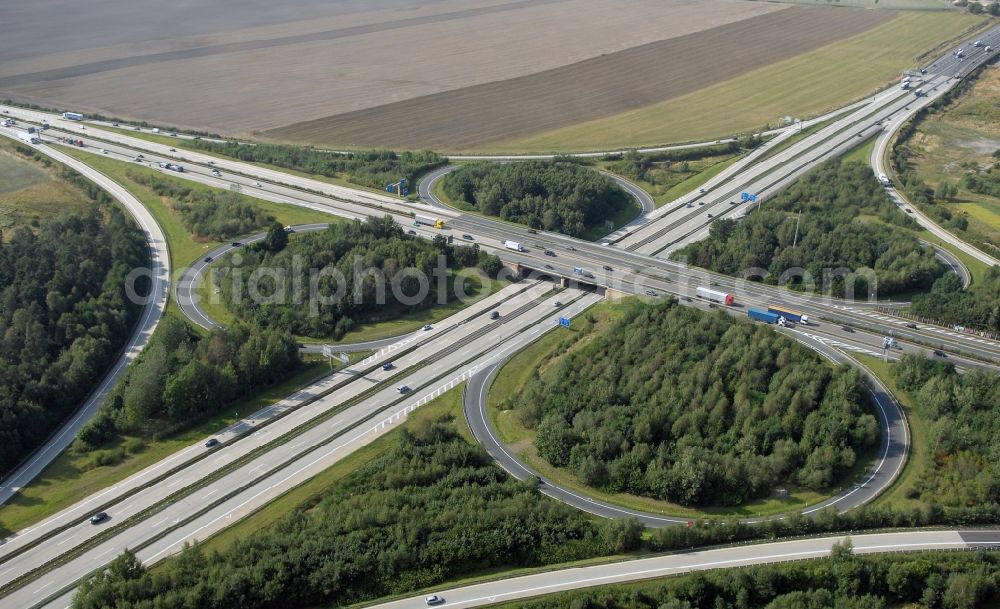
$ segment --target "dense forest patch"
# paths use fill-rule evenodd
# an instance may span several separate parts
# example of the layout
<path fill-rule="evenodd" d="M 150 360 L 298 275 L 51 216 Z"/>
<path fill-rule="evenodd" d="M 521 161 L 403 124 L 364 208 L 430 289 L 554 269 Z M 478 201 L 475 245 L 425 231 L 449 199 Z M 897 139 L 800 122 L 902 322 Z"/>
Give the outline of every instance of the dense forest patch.
<path fill-rule="evenodd" d="M 528 161 L 504 164 L 480 162 L 463 165 L 445 177 L 443 185 L 445 194 L 453 200 L 473 206 L 482 213 L 535 228 L 577 236 L 583 235 L 588 229 L 601 226 L 635 204 L 630 196 L 611 179 L 593 170 L 571 162 Z"/>
<path fill-rule="evenodd" d="M 0 380 L 0 472 L 7 472 L 32 451 L 69 415 L 98 383 L 128 337 L 142 307 L 126 298 L 126 278 L 133 269 L 149 266 L 149 252 L 142 232 L 98 188 L 91 186 L 90 197 L 101 204 L 86 211 L 41 221 L 35 233 L 24 226 L 0 238 Z"/>
<path fill-rule="evenodd" d="M 279 227 L 274 237 L 241 249 L 241 264 L 222 276 L 220 283 L 223 301 L 240 319 L 259 327 L 284 329 L 296 334 L 339 339 L 357 323 L 374 321 L 408 311 L 431 307 L 442 299 L 446 303 L 456 296 L 448 281 L 442 294 L 435 270 L 441 257 L 444 263 L 442 273 L 453 267 L 472 267 L 478 265 L 493 276 L 499 271 L 499 258 L 487 255 L 476 246 L 450 245 L 442 236 L 430 241 L 409 235 L 389 216 L 361 221 L 335 223 L 324 231 L 301 234 L 285 241 Z M 262 269 L 282 280 L 261 280 L 259 291 L 263 298 L 250 298 L 246 288 L 248 280 Z M 426 295 L 417 302 L 409 300 L 421 293 L 420 273 L 427 278 Z M 314 295 L 305 294 L 314 287 Z"/>
<path fill-rule="evenodd" d="M 933 249 L 922 245 L 908 229 L 918 226 L 894 205 L 867 165 L 853 162 L 843 163 L 836 159 L 823 164 L 740 221 L 721 219 L 712 224 L 709 237 L 679 250 L 674 257 L 725 274 L 741 277 L 746 269 L 763 269 L 763 282 L 778 284 L 786 270 L 804 268 L 814 281 L 816 291 L 823 288 L 824 269 L 873 269 L 878 282 L 872 286 L 863 274 L 858 276 L 854 288 L 854 295 L 864 299 L 872 289 L 880 296 L 930 288 L 934 281 L 945 273 L 945 267 L 935 258 Z M 830 287 L 835 295 L 844 296 L 844 279 L 835 278 Z M 803 287 L 802 279 L 792 277 L 790 285 Z"/>
<path fill-rule="evenodd" d="M 866 408 L 858 373 L 849 367 L 832 368 L 823 364 L 817 354 L 766 327 L 758 326 L 720 313 L 706 314 L 671 300 L 651 306 L 630 306 L 619 320 L 598 327 L 567 352 L 544 364 L 508 406 L 525 426 L 535 430 L 534 442 L 541 456 L 554 466 L 568 468 L 585 484 L 612 492 L 626 492 L 688 505 L 738 505 L 767 494 L 777 485 L 792 483 L 811 489 L 826 489 L 839 480 L 879 438 L 878 422 Z"/>

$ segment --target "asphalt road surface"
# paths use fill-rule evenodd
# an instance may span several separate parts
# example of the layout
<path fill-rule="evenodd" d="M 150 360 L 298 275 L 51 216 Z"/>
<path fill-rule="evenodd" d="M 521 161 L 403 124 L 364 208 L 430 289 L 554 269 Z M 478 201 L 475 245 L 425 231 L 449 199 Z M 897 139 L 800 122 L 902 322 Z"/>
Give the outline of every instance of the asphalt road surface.
<path fill-rule="evenodd" d="M 677 553 L 592 566 L 563 569 L 531 575 L 508 578 L 443 590 L 426 591 L 443 597 L 445 603 L 437 606 L 452 609 L 463 609 L 513 601 L 571 590 L 629 582 L 699 571 L 802 560 L 828 556 L 834 544 L 850 539 L 856 554 L 950 550 L 994 549 L 1000 547 L 1000 530 L 963 530 L 917 531 L 814 538 Z M 424 594 L 371 606 L 370 609 L 411 609 L 423 604 Z"/>
<path fill-rule="evenodd" d="M 76 171 L 102 188 L 117 200 L 135 220 L 144 234 L 150 249 L 151 265 L 150 270 L 151 290 L 143 311 L 119 358 L 77 411 L 40 447 L 0 483 L 0 504 L 5 503 L 32 480 L 73 442 L 77 433 L 99 410 L 108 392 L 144 347 L 161 319 L 167 302 L 170 271 L 170 260 L 165 236 L 150 212 L 130 193 L 112 180 L 81 162 L 47 146 L 32 146 L 40 152 Z M 0 133 L 16 138 L 15 129 L 0 128 Z"/>

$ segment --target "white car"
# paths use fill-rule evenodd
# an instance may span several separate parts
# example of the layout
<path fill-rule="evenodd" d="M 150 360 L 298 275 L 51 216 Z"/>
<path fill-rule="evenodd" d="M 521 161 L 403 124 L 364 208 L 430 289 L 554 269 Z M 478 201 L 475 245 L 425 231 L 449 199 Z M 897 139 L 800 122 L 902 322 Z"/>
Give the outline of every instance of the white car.
<path fill-rule="evenodd" d="M 108 154 L 108 152 L 107 150 L 102 148 L 101 150 L 100 148 L 100 153 L 103 154 Z"/>
<path fill-rule="evenodd" d="M 427 597 L 426 597 L 425 601 L 428 606 L 433 606 L 441 604 L 445 602 L 443 598 L 437 595 L 432 595 Z"/>

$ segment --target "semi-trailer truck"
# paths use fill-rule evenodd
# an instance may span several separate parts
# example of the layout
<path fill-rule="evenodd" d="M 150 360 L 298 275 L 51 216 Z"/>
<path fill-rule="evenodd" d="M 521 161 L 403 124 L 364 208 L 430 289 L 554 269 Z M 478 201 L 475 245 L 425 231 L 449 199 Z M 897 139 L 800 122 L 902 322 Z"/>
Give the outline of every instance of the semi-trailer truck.
<path fill-rule="evenodd" d="M 749 318 L 753 320 L 760 321 L 771 324 L 783 326 L 785 325 L 785 318 L 778 314 L 767 311 L 767 310 L 751 307 L 747 312 Z"/>
<path fill-rule="evenodd" d="M 698 287 L 696 290 L 696 296 L 703 299 L 713 302 L 723 304 L 730 306 L 734 304 L 734 297 L 730 294 L 705 287 Z"/>
<path fill-rule="evenodd" d="M 37 144 L 41 142 L 41 141 L 37 133 L 21 132 L 17 132 L 17 136 L 20 140 L 30 144 Z"/>
<path fill-rule="evenodd" d="M 64 112 L 62 115 L 63 119 L 69 120 L 80 121 L 84 120 L 85 116 L 83 114 L 74 112 Z"/>
<path fill-rule="evenodd" d="M 438 229 L 442 229 L 445 228 L 444 220 L 417 215 L 414 218 L 413 226 L 418 226 L 422 225 L 431 226 Z"/>
<path fill-rule="evenodd" d="M 772 306 L 769 305 L 767 309 L 769 313 L 773 313 L 784 317 L 788 321 L 796 323 L 800 323 L 804 325 L 808 325 L 809 321 L 808 315 L 802 313 L 798 311 L 782 307 Z"/>
<path fill-rule="evenodd" d="M 520 252 L 524 251 L 523 245 L 519 242 L 508 240 L 504 241 L 504 247 L 508 249 Z"/>

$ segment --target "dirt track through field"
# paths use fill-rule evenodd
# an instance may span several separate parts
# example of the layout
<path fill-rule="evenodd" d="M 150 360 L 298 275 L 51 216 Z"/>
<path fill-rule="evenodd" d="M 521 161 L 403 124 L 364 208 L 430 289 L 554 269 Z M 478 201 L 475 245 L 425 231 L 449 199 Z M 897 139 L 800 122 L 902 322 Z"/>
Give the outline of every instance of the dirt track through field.
<path fill-rule="evenodd" d="M 554 129 L 617 114 L 673 98 L 761 67 L 863 32 L 893 19 L 893 12 L 852 9 L 794 7 L 687 35 L 647 44 L 530 75 L 478 85 L 293 124 L 260 132 L 266 138 L 341 147 L 432 148 L 443 152 L 482 147 L 490 143 Z"/>

